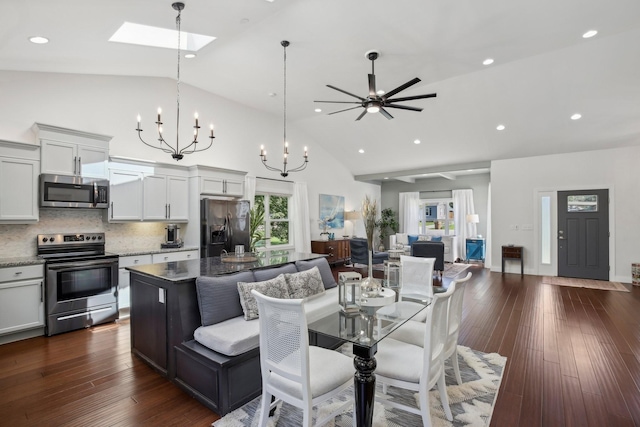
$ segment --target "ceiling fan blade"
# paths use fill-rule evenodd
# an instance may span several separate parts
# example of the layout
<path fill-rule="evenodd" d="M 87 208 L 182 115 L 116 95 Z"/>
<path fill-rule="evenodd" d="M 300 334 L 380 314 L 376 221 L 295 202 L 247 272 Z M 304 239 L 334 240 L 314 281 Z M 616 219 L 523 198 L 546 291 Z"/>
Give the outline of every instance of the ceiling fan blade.
<path fill-rule="evenodd" d="M 373 74 L 368 74 L 369 90 L 369 95 L 373 97 L 374 96 L 376 95 L 376 86 L 375 75 Z"/>
<path fill-rule="evenodd" d="M 358 101 L 326 101 L 316 100 L 313 102 L 320 103 L 338 103 L 355 104 L 359 104 L 361 105 L 362 103 Z"/>
<path fill-rule="evenodd" d="M 396 105 L 385 105 L 386 108 L 394 108 L 407 110 L 416 111 L 421 111 L 424 109 L 422 108 L 414 107 L 410 106 Z"/>
<path fill-rule="evenodd" d="M 353 94 L 341 89 L 331 85 L 327 85 L 327 87 L 328 87 L 343 93 L 361 100 L 361 101 L 365 101 L 365 98 L 363 98 L 359 96 Z"/>
<path fill-rule="evenodd" d="M 393 119 L 393 116 L 383 108 L 380 108 L 380 113 L 385 117 L 390 120 L 391 119 Z"/>
<path fill-rule="evenodd" d="M 356 121 L 358 121 L 367 114 L 367 109 L 365 108 L 361 114 L 356 118 Z"/>
<path fill-rule="evenodd" d="M 388 99 L 385 100 L 386 103 L 392 103 L 419 99 L 432 98 L 437 96 L 436 92 L 431 94 L 420 95 L 404 97 L 400 98 Z"/>
<path fill-rule="evenodd" d="M 382 100 L 386 100 L 397 93 L 408 88 L 409 87 L 421 81 L 419 78 L 415 78 L 398 87 L 390 91 L 382 96 Z"/>
<path fill-rule="evenodd" d="M 355 107 L 348 108 L 346 109 L 340 110 L 333 112 L 327 114 L 330 115 L 346 111 L 358 108 L 361 108 L 361 106 L 357 106 Z M 366 109 L 365 110 L 366 112 Z"/>

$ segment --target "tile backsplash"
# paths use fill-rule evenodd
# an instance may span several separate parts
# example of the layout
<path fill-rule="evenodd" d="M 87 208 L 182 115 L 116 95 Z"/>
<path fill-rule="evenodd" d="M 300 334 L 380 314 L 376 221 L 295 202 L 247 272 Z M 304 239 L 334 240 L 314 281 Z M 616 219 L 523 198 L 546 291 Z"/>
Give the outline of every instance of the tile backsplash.
<path fill-rule="evenodd" d="M 36 238 L 37 234 L 104 232 L 106 240 L 106 251 L 111 252 L 119 252 L 131 250 L 148 249 L 153 250 L 158 249 L 165 238 L 165 223 L 154 222 L 110 223 L 103 220 L 103 211 L 88 209 L 40 209 L 40 222 L 32 224 L 0 224 L 0 258 L 7 258 L 33 256 L 37 255 Z M 186 227 L 186 224 L 180 224 L 181 230 Z"/>

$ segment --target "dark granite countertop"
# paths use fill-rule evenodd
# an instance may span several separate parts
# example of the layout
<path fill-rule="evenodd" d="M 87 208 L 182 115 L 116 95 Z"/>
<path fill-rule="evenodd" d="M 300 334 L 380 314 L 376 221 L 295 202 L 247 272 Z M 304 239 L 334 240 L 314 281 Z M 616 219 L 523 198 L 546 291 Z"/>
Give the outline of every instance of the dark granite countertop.
<path fill-rule="evenodd" d="M 152 277 L 175 282 L 189 280 L 201 276 L 217 276 L 247 270 L 253 270 L 265 267 L 276 266 L 294 262 L 300 260 L 309 260 L 326 256 L 324 255 L 309 253 L 289 253 L 284 255 L 259 257 L 256 261 L 250 262 L 223 262 L 220 257 L 215 257 L 181 261 L 126 267 L 129 271 Z"/>
<path fill-rule="evenodd" d="M 20 257 L 4 258 L 0 258 L 0 268 L 22 266 L 44 264 L 46 260 L 36 257 L 38 256 L 31 256 L 29 257 Z"/>

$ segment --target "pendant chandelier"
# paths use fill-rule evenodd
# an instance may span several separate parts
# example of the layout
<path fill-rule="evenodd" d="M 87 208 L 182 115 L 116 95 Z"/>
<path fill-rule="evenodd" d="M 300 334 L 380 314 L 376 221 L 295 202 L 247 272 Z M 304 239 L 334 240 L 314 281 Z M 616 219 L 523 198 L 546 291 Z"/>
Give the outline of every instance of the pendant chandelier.
<path fill-rule="evenodd" d="M 178 39 L 177 84 L 177 103 L 176 126 L 176 136 L 175 147 L 167 142 L 163 137 L 163 133 L 161 115 L 161 108 L 158 108 L 156 126 L 157 124 L 158 137 L 159 145 L 153 145 L 146 142 L 142 139 L 141 134 L 142 130 L 140 125 L 141 119 L 140 115 L 137 116 L 137 126 L 136 130 L 141 141 L 146 145 L 172 155 L 173 159 L 179 161 L 187 154 L 204 151 L 211 147 L 214 139 L 213 124 L 210 125 L 209 145 L 203 148 L 198 148 L 198 135 L 200 127 L 199 125 L 198 112 L 194 114 L 195 122 L 192 143 L 180 149 L 179 138 L 180 108 L 180 71 L 181 49 L 181 11 L 185 8 L 185 4 L 181 2 L 172 3 L 172 8 L 178 12 L 176 19 L 176 23 L 178 35 Z"/>
<path fill-rule="evenodd" d="M 280 43 L 284 49 L 284 94 L 283 92 L 284 103 L 283 126 L 284 130 L 283 145 L 284 143 L 283 152 L 283 166 L 281 169 L 267 165 L 267 153 L 262 144 L 260 148 L 260 157 L 262 162 L 267 169 L 271 171 L 278 171 L 282 177 L 287 177 L 290 172 L 295 172 L 303 170 L 306 168 L 308 161 L 308 156 L 307 147 L 304 147 L 303 163 L 298 167 L 291 169 L 288 168 L 288 145 L 286 133 L 287 103 L 286 102 L 287 89 L 286 74 L 286 48 L 291 44 L 285 40 Z"/>

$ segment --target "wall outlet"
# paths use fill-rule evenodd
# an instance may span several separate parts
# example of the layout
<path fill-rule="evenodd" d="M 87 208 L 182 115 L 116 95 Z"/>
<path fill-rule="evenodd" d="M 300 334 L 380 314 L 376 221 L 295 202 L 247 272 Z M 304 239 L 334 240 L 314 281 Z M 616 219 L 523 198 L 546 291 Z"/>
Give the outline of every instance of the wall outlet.
<path fill-rule="evenodd" d="M 519 230 L 519 225 L 515 224 L 516 225 L 510 225 L 509 228 L 510 230 L 517 231 Z"/>
<path fill-rule="evenodd" d="M 533 230 L 533 225 L 531 224 L 523 224 L 521 228 L 522 230 L 526 230 L 529 231 Z"/>

